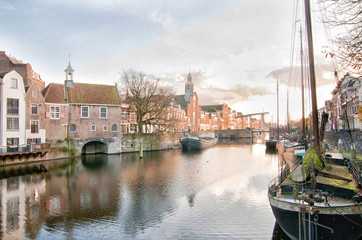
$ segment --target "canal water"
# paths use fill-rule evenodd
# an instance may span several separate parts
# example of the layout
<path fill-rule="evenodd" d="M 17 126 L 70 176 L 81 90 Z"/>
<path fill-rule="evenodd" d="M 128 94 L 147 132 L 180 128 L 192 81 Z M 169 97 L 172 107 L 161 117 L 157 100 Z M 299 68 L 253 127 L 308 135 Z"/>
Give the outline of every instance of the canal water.
<path fill-rule="evenodd" d="M 199 151 L 170 150 L 144 153 L 144 158 L 140 160 L 137 153 L 130 153 L 118 155 L 92 155 L 76 159 L 49 161 L 42 164 L 2 168 L 0 181 L 1 199 L 0 239 L 161 239 L 286 239 L 278 229 L 267 198 L 267 185 L 278 173 L 277 155 L 266 153 L 264 144 L 251 145 L 221 145 Z"/>

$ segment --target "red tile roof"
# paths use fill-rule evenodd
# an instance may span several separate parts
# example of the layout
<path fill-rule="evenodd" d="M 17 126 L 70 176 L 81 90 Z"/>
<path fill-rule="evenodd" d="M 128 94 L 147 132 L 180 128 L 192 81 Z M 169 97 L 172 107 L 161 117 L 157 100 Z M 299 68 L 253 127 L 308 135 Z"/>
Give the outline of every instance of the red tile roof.
<path fill-rule="evenodd" d="M 66 103 L 64 97 L 64 95 L 63 84 L 50 83 L 42 92 L 45 99 L 45 102 L 50 103 L 59 103 L 64 104 Z"/>
<path fill-rule="evenodd" d="M 74 87 L 68 87 L 66 90 L 67 98 L 67 102 L 70 103 L 98 104 L 120 105 L 120 100 L 116 86 L 112 85 L 89 84 L 83 83 L 74 83 Z M 59 84 L 51 83 L 43 90 L 43 94 L 45 98 L 45 102 L 54 103 L 66 103 L 64 97 L 64 89 L 63 84 Z"/>

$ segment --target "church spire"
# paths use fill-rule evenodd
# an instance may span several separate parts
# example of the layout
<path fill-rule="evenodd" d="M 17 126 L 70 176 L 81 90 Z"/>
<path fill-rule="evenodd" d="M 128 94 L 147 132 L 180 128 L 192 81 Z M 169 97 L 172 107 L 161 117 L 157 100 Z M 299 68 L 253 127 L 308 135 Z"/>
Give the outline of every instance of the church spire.
<path fill-rule="evenodd" d="M 187 83 L 192 83 L 192 76 L 190 72 L 189 72 L 187 80 Z"/>
<path fill-rule="evenodd" d="M 189 73 L 187 79 L 187 81 L 185 85 L 185 100 L 188 104 L 190 102 L 192 94 L 193 94 L 193 85 L 192 76 L 190 72 Z"/>

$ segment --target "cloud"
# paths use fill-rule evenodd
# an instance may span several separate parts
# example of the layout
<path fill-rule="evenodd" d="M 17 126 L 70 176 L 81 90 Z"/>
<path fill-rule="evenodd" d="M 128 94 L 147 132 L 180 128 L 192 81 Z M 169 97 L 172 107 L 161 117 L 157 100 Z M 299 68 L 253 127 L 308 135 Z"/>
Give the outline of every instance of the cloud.
<path fill-rule="evenodd" d="M 14 5 L 8 2 L 4 1 L 0 1 L 0 9 L 9 11 L 14 10 L 16 9 Z"/>
<path fill-rule="evenodd" d="M 299 66 L 295 66 L 291 67 L 285 67 L 280 69 L 274 70 L 267 75 L 266 78 L 270 78 L 279 79 L 280 83 L 294 87 L 300 88 L 301 86 L 300 82 L 301 76 L 301 67 Z M 317 87 L 325 86 L 326 85 L 334 84 L 334 75 L 333 66 L 332 66 L 328 64 L 317 64 L 319 65 L 315 65 L 315 74 Z M 309 72 L 304 72 L 304 79 L 308 79 Z"/>
<path fill-rule="evenodd" d="M 251 87 L 244 85 L 236 85 L 234 89 L 210 88 L 198 88 L 197 91 L 199 99 L 201 105 L 216 104 L 226 103 L 230 105 L 242 101 L 247 101 L 251 98 L 257 96 L 261 96 L 266 95 L 272 93 L 268 89 L 259 87 Z"/>
<path fill-rule="evenodd" d="M 157 11 L 152 11 L 152 12 L 148 14 L 149 19 L 154 22 L 159 23 L 161 24 L 166 31 L 174 31 L 177 27 L 175 23 L 174 18 L 166 14 L 163 14 Z"/>
<path fill-rule="evenodd" d="M 266 88 L 264 87 L 251 87 L 246 85 L 240 84 L 235 85 L 229 89 L 221 88 L 223 87 L 211 86 L 205 87 L 203 82 L 207 81 L 207 78 L 203 72 L 193 72 L 191 73 L 194 85 L 194 90 L 198 95 L 199 99 L 199 103 L 202 105 L 219 104 L 226 103 L 230 105 L 242 101 L 247 101 L 254 97 L 267 95 L 272 93 Z M 184 94 L 185 84 L 187 79 L 188 73 L 186 74 L 178 74 L 174 75 L 170 74 L 161 76 L 159 80 L 166 82 L 173 87 L 178 90 L 176 94 Z"/>

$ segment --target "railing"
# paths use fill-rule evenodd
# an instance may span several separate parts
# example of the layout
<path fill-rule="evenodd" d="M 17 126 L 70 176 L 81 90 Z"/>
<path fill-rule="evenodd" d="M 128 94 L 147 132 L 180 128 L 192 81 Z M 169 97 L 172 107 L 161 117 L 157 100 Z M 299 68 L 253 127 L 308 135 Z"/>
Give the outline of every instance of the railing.
<path fill-rule="evenodd" d="M 291 173 L 293 173 L 298 166 L 303 163 L 303 158 L 298 158 L 294 163 L 290 169 L 290 173 L 288 174 L 283 174 L 280 176 L 276 177 L 272 180 L 270 181 L 268 185 L 268 189 L 276 187 L 278 185 L 284 181 L 290 174 Z"/>
<path fill-rule="evenodd" d="M 31 145 L 20 145 L 18 146 L 4 146 L 0 147 L 0 154 L 14 153 L 25 152 L 30 152 L 31 150 Z"/>
<path fill-rule="evenodd" d="M 356 179 L 358 183 L 358 184 L 362 185 L 362 161 L 358 160 L 354 160 L 350 162 L 349 168 L 352 172 Z"/>

